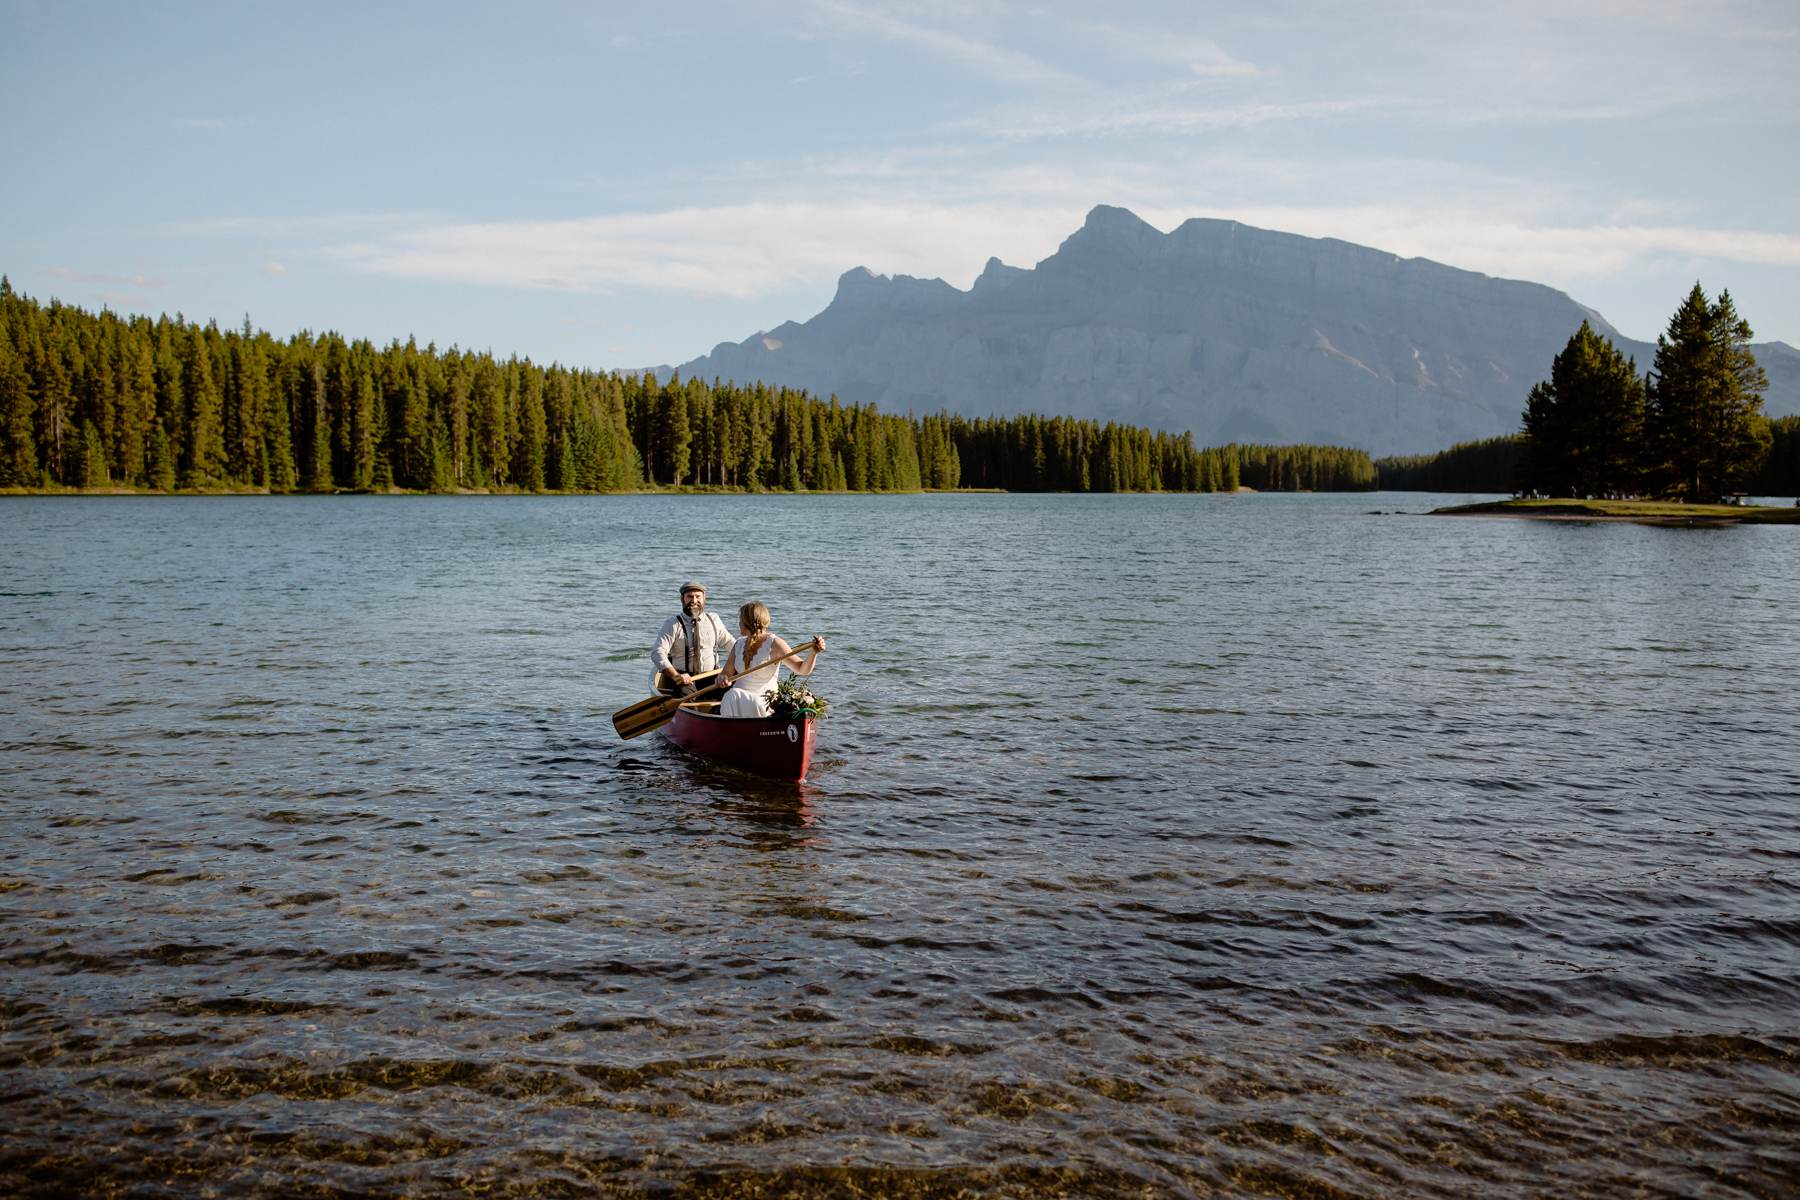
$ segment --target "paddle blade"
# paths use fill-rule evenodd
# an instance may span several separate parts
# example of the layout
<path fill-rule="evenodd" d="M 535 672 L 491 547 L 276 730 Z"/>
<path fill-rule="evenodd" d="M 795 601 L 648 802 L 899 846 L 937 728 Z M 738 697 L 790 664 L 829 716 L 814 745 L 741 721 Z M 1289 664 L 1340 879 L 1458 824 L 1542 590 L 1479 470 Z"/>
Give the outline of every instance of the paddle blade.
<path fill-rule="evenodd" d="M 677 696 L 665 698 L 653 698 L 617 712 L 612 716 L 615 730 L 621 739 L 628 740 L 658 728 L 672 719 L 676 711 L 687 697 Z"/>
<path fill-rule="evenodd" d="M 700 689 L 690 696 L 653 696 L 615 712 L 612 718 L 615 730 L 622 739 L 628 740 L 657 728 L 671 719 L 681 704 L 716 690 L 719 673 L 717 669 L 693 677 Z"/>

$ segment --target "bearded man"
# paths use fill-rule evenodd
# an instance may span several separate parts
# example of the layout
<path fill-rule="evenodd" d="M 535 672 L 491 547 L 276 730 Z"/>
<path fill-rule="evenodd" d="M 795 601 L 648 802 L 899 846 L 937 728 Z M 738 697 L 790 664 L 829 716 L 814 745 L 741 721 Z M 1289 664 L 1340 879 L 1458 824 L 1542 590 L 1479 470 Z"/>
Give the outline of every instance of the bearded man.
<path fill-rule="evenodd" d="M 735 638 L 717 616 L 705 610 L 706 592 L 702 583 L 690 581 L 682 585 L 679 593 L 682 610 L 663 624 L 651 654 L 655 674 L 652 686 L 660 693 L 669 695 L 692 694 L 696 691 L 695 677 L 717 669 L 721 654 L 730 650 Z"/>

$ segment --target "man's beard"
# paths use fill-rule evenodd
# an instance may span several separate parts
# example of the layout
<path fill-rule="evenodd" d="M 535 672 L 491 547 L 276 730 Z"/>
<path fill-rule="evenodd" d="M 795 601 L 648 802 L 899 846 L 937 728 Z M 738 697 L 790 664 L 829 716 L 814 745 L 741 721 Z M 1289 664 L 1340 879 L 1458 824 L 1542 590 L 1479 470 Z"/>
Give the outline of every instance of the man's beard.
<path fill-rule="evenodd" d="M 692 618 L 697 618 L 702 612 L 704 608 L 704 601 L 687 602 L 683 606 L 684 612 Z"/>

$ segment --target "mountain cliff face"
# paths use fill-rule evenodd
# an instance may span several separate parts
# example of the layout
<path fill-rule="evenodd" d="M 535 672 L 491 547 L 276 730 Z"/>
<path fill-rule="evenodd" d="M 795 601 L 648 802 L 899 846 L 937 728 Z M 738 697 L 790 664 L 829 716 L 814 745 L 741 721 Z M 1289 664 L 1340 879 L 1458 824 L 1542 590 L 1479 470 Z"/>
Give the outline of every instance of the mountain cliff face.
<path fill-rule="evenodd" d="M 790 322 L 681 365 L 682 375 L 789 385 L 894 412 L 947 410 L 971 416 L 1042 412 L 1192 431 L 1197 441 L 1313 442 L 1362 447 L 1379 454 L 1435 451 L 1461 441 L 1517 431 L 1527 392 L 1584 319 L 1646 368 L 1655 347 L 1623 338 L 1599 315 L 1550 287 L 1488 276 L 1345 243 L 1260 230 L 1229 221 L 1193 219 L 1165 235 L 1123 209 L 1100 206 L 1053 255 L 1027 271 L 992 260 L 966 293 L 940 280 L 879 276 L 860 268 L 843 275 L 831 305 L 803 325 Z M 1755 347 L 1772 383 L 1765 404 L 1773 416 L 1800 411 L 1800 353 L 1778 342 Z"/>

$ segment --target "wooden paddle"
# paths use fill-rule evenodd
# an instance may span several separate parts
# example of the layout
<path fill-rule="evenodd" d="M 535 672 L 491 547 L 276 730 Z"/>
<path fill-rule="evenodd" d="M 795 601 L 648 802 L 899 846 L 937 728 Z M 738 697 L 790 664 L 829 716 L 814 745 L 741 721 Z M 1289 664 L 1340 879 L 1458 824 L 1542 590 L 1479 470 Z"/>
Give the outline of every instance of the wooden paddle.
<path fill-rule="evenodd" d="M 721 693 L 730 685 L 720 681 L 716 681 L 690 695 L 654 696 L 617 711 L 611 716 L 615 730 L 622 739 L 628 740 L 665 725 L 682 705 L 698 701 L 713 693 Z M 755 670 L 793 658 L 813 648 L 816 638 L 791 649 L 788 653 L 758 665 Z M 708 674 L 716 676 L 716 671 Z M 695 678 L 707 678 L 703 675 Z"/>

